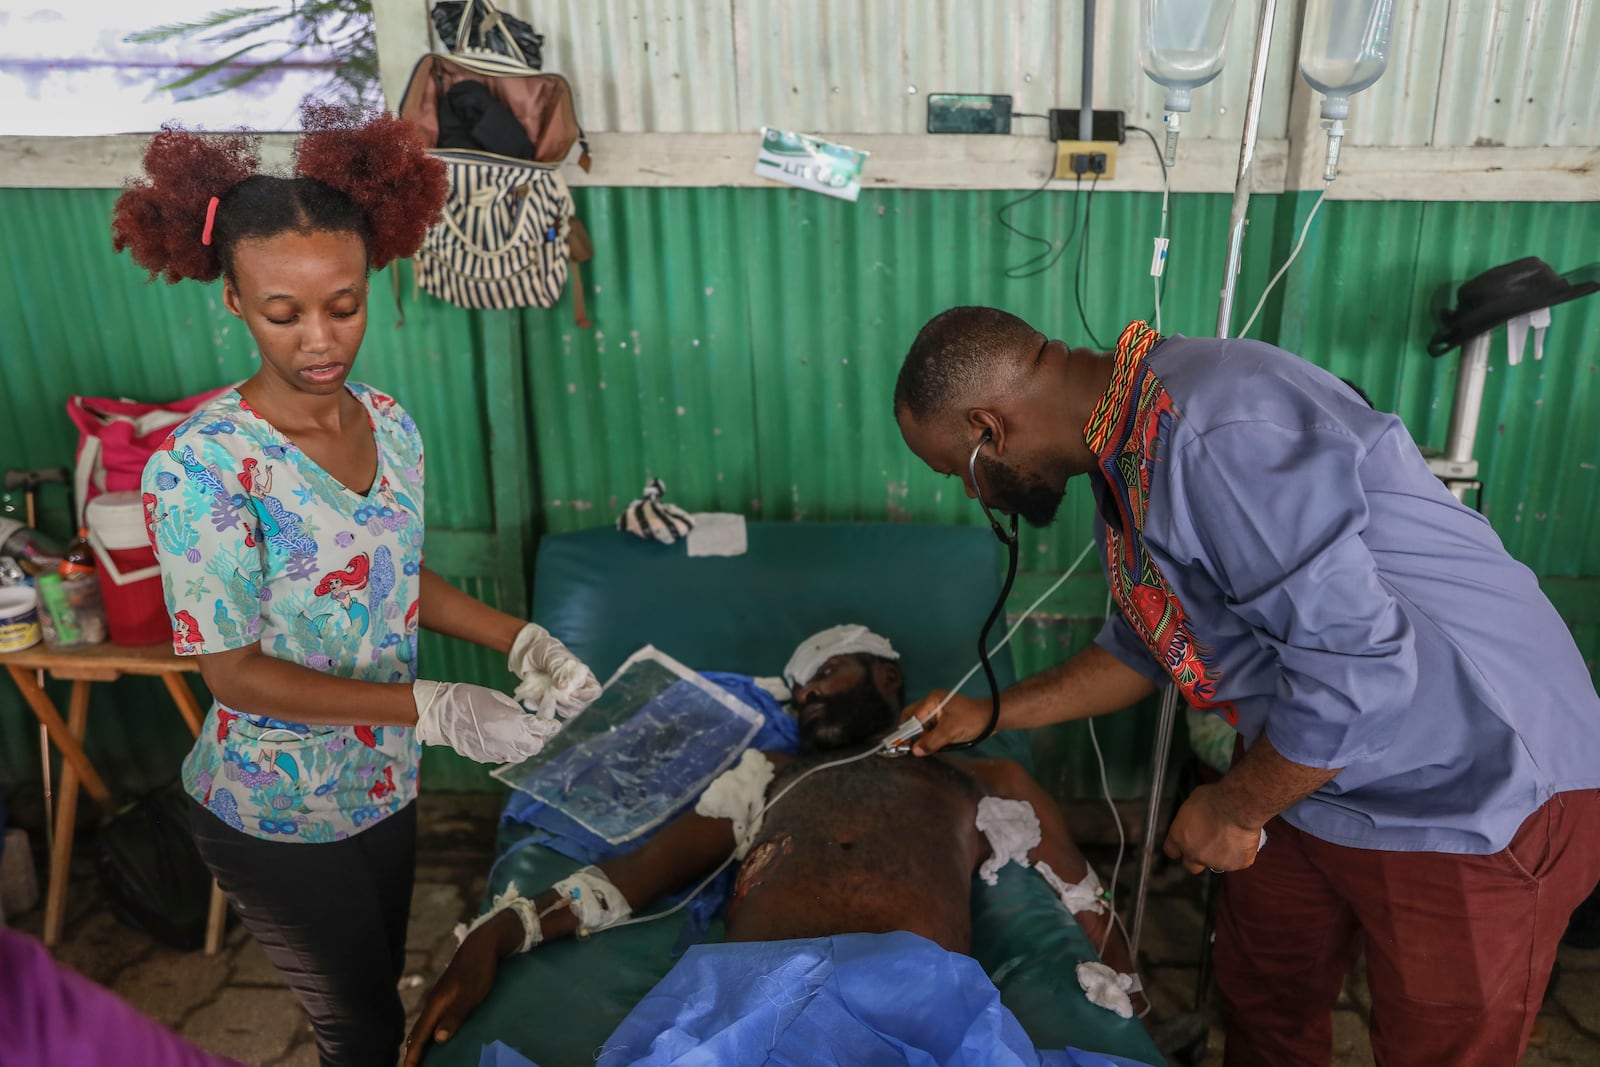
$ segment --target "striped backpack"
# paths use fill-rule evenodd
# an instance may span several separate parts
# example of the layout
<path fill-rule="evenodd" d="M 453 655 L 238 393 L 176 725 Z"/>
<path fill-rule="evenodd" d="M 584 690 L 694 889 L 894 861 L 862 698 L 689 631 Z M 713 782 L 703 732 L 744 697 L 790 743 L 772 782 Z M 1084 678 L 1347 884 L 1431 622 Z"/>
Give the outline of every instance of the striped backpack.
<path fill-rule="evenodd" d="M 575 144 L 581 145 L 580 166 L 589 169 L 588 148 L 576 116 L 570 84 L 560 75 L 542 73 L 512 59 L 454 52 L 425 55 L 414 70 L 400 108 L 400 116 L 415 122 L 448 170 L 450 187 L 441 222 L 429 231 L 414 261 L 417 286 L 452 304 L 472 308 L 550 307 L 558 301 L 570 272 L 574 275 L 575 317 L 580 326 L 589 326 L 577 264 L 593 255 L 588 236 L 574 215 L 572 195 L 559 168 Z M 461 123 L 455 106 L 480 108 Z"/>

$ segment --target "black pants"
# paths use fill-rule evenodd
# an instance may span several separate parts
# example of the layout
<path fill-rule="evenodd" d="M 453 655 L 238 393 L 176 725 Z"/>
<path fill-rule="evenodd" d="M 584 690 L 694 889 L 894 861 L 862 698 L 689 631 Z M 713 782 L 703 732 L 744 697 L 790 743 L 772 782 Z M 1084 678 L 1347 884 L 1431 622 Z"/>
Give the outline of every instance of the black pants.
<path fill-rule="evenodd" d="M 262 839 L 234 830 L 197 803 L 192 805 L 191 820 L 198 849 L 233 908 L 301 1002 L 312 1023 L 323 1067 L 393 1067 L 404 1035 L 404 1012 L 397 988 L 404 968 L 406 932 L 415 873 L 416 812 L 414 804 L 344 841 L 319 844 L 289 843 Z"/>

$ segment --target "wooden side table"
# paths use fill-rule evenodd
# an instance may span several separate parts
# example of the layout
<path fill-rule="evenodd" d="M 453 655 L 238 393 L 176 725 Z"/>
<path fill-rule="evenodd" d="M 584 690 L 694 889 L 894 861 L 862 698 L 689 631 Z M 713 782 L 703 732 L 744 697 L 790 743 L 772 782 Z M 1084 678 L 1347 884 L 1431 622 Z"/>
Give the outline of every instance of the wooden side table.
<path fill-rule="evenodd" d="M 195 657 L 178 657 L 167 644 L 134 648 L 103 644 L 68 650 L 55 650 L 41 644 L 19 652 L 0 654 L 0 660 L 63 759 L 46 901 L 44 944 L 54 947 L 62 935 L 80 785 L 108 814 L 113 808 L 110 792 L 83 750 L 92 683 L 113 682 L 125 675 L 160 677 L 191 731 L 198 737 L 205 714 L 182 675 L 200 671 Z M 204 951 L 210 956 L 219 952 L 226 916 L 226 902 L 218 886 L 213 882 Z M 71 683 L 68 713 L 65 722 L 40 681 L 40 673 Z"/>

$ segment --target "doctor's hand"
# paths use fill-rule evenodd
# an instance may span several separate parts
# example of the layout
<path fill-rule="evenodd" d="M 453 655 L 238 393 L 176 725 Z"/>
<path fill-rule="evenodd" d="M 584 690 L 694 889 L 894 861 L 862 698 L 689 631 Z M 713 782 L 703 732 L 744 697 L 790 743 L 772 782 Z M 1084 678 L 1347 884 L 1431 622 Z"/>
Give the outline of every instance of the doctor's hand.
<path fill-rule="evenodd" d="M 423 744 L 444 745 L 479 763 L 499 764 L 521 762 L 540 752 L 548 740 L 561 730 L 560 721 L 528 713 L 516 700 L 491 688 L 463 683 L 446 683 L 419 680 L 412 685 L 417 711 L 416 737 Z"/>
<path fill-rule="evenodd" d="M 520 679 L 515 694 L 518 700 L 547 717 L 553 713 L 565 719 L 577 714 L 601 695 L 602 687 L 588 667 L 568 650 L 565 645 L 537 624 L 529 623 L 518 633 L 508 657 L 508 669 Z"/>
<path fill-rule="evenodd" d="M 924 732 L 913 742 L 912 751 L 917 756 L 932 754 L 949 745 L 969 741 L 979 737 L 987 726 L 992 710 L 991 702 L 959 695 L 953 696 L 934 720 L 926 721 L 947 695 L 947 691 L 935 690 L 922 700 L 912 705 L 902 713 L 900 721 L 904 722 L 913 716 L 924 721 Z"/>
<path fill-rule="evenodd" d="M 1207 869 L 1220 873 L 1247 868 L 1253 864 L 1262 841 L 1262 827 L 1238 820 L 1219 802 L 1221 795 L 1215 784 L 1198 786 L 1176 813 L 1165 840 L 1164 851 L 1167 856 L 1180 861 L 1189 873 L 1198 874 Z"/>
<path fill-rule="evenodd" d="M 522 925 L 513 912 L 507 911 L 468 934 L 424 1002 L 417 1021 L 403 1047 L 402 1067 L 415 1067 L 430 1043 L 447 1041 L 490 993 L 497 973 L 499 960 L 514 951 L 524 936 Z"/>

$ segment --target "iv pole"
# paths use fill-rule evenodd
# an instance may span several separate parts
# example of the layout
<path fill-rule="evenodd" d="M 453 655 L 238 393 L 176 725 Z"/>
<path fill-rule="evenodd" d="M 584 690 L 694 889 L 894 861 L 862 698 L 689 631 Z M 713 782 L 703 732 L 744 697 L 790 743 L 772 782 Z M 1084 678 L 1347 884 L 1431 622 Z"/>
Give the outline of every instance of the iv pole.
<path fill-rule="evenodd" d="M 1277 0 L 1262 0 L 1230 221 L 1228 250 L 1215 335 L 1221 340 L 1229 337 L 1254 164 L 1262 100 Z M 1171 742 L 1180 701 L 1178 689 L 1170 683 L 1163 690 L 1152 761 L 1151 784 L 1148 798 L 1133 921 L 1129 932 L 1130 950 L 1136 959 L 1150 880 L 1158 843 L 1156 837 Z"/>

